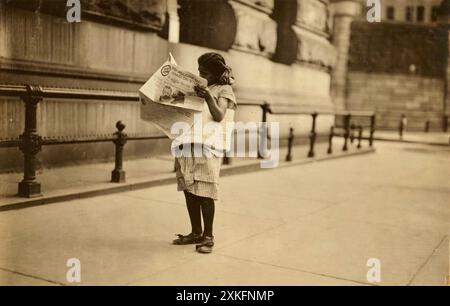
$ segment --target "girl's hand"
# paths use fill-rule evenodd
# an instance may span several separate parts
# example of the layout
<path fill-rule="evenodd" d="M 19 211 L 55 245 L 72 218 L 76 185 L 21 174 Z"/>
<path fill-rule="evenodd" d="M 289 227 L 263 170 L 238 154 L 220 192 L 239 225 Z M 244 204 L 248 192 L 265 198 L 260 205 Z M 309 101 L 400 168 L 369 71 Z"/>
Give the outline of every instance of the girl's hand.
<path fill-rule="evenodd" d="M 207 99 L 211 97 L 211 94 L 208 88 L 204 86 L 198 85 L 197 84 L 194 88 L 195 91 L 197 95 L 198 96 L 202 98 Z"/>
<path fill-rule="evenodd" d="M 225 116 L 228 103 L 227 99 L 223 98 L 222 98 L 217 101 L 212 95 L 209 89 L 208 88 L 203 86 L 198 85 L 194 87 L 194 88 L 196 92 L 197 96 L 204 98 L 206 101 L 211 114 L 215 122 L 221 122 L 224 118 Z"/>

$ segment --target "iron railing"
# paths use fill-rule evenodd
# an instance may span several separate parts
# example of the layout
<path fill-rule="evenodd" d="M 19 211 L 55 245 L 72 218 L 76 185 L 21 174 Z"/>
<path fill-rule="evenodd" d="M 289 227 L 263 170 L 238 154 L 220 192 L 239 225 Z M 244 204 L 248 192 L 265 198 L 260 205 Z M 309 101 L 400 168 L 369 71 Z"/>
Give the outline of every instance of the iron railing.
<path fill-rule="evenodd" d="M 70 137 L 42 137 L 37 130 L 37 105 L 45 98 L 121 101 L 139 102 L 139 97 L 137 93 L 116 91 L 111 91 L 76 89 L 65 89 L 26 85 L 22 86 L 12 85 L 0 85 L 0 96 L 9 96 L 21 98 L 25 105 L 25 125 L 24 132 L 16 139 L 0 139 L 0 148 L 17 147 L 24 153 L 24 174 L 23 179 L 18 185 L 18 195 L 22 197 L 36 197 L 41 195 L 41 185 L 36 178 L 36 157 L 43 145 L 54 145 L 111 142 L 115 143 L 115 167 L 111 174 L 111 182 L 125 182 L 125 172 L 123 168 L 123 148 L 128 141 L 164 139 L 168 136 L 136 135 L 129 136 L 124 132 L 125 124 L 120 121 L 116 123 L 117 132 L 110 136 Z M 364 117 L 369 118 L 370 124 L 366 125 L 370 130 L 369 145 L 372 146 L 375 129 L 375 114 L 371 112 L 322 112 L 297 110 L 291 106 L 286 109 L 277 109 L 267 102 L 254 100 L 244 100 L 239 102 L 239 106 L 253 106 L 261 108 L 262 114 L 261 122 L 268 123 L 268 115 L 310 115 L 312 119 L 312 124 L 309 136 L 309 150 L 307 156 L 311 158 L 315 156 L 315 143 L 317 138 L 316 125 L 317 117 L 321 115 L 334 115 L 336 124 L 332 127 L 330 132 L 328 153 L 332 154 L 332 140 L 334 136 L 344 136 L 344 142 L 343 151 L 347 150 L 347 143 L 351 133 L 351 118 Z M 288 139 L 288 153 L 286 157 L 287 162 L 292 160 L 292 151 L 294 140 L 294 129 L 290 127 Z M 359 149 L 361 146 L 362 132 L 363 126 L 359 126 Z M 267 141 L 266 133 L 259 133 L 261 142 Z M 224 164 L 230 164 L 230 158 L 224 157 Z M 342 129 L 343 133 L 337 133 L 337 129 Z M 264 158 L 260 154 L 258 149 L 258 158 Z M 344 119 L 340 125 L 340 117 Z M 281 104 L 276 104 L 277 108 Z"/>

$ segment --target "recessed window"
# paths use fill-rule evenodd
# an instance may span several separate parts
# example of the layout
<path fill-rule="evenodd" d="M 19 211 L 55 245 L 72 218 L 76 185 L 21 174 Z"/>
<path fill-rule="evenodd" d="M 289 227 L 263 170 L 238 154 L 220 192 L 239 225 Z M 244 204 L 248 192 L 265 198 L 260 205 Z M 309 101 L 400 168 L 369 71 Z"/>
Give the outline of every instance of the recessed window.
<path fill-rule="evenodd" d="M 431 20 L 432 22 L 436 22 L 438 17 L 438 13 L 439 7 L 437 6 L 433 6 L 431 9 Z"/>
<path fill-rule="evenodd" d="M 386 12 L 387 21 L 388 20 L 395 20 L 395 8 L 392 6 L 388 6 Z"/>
<path fill-rule="evenodd" d="M 418 6 L 417 9 L 417 22 L 424 22 L 425 12 L 425 7 L 423 6 Z"/>
<path fill-rule="evenodd" d="M 407 6 L 406 9 L 406 21 L 408 22 L 412 22 L 413 20 L 414 11 L 414 7 L 410 6 Z"/>

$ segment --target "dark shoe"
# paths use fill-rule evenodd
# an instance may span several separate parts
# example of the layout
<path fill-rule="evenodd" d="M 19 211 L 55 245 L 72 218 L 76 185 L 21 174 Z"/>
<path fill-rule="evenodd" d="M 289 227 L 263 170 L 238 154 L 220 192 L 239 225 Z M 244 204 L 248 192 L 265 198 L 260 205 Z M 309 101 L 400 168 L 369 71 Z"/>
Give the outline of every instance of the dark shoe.
<path fill-rule="evenodd" d="M 184 245 L 201 243 L 203 241 L 203 237 L 202 234 L 199 234 L 191 233 L 187 235 L 185 235 L 177 234 L 178 238 L 174 240 L 173 239 L 173 244 L 176 245 Z"/>
<path fill-rule="evenodd" d="M 207 254 L 212 252 L 214 245 L 214 237 L 211 237 L 205 236 L 203 239 L 202 243 L 196 245 L 196 250 L 197 252 Z"/>

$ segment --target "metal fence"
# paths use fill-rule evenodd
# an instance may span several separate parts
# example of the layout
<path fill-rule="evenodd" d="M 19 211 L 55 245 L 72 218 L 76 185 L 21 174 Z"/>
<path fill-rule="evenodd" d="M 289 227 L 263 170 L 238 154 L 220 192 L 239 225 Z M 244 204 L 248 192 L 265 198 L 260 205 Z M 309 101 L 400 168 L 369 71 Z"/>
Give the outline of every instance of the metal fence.
<path fill-rule="evenodd" d="M 24 157 L 23 180 L 18 183 L 18 196 L 30 198 L 41 196 L 41 185 L 36 179 L 36 158 L 43 145 L 64 145 L 88 143 L 111 142 L 115 143 L 115 166 L 111 175 L 111 182 L 125 182 L 125 172 L 123 168 L 123 151 L 125 144 L 129 141 L 164 139 L 168 136 L 128 135 L 124 132 L 126 125 L 119 120 L 116 124 L 116 132 L 110 136 L 76 137 L 54 137 L 50 138 L 39 135 L 37 128 L 37 106 L 45 98 L 59 98 L 85 100 L 92 99 L 114 101 L 120 101 L 139 102 L 139 97 L 137 93 L 93 90 L 44 88 L 45 87 L 26 85 L 22 86 L 8 85 L 0 85 L 0 96 L 9 96 L 21 98 L 25 105 L 25 125 L 24 132 L 16 139 L 0 140 L 0 148 L 17 147 L 22 151 Z M 316 131 L 317 117 L 321 115 L 335 115 L 335 125 L 330 128 L 328 154 L 332 154 L 332 138 L 338 136 L 344 137 L 343 151 L 348 151 L 348 139 L 352 142 L 354 138 L 353 133 L 356 128 L 358 129 L 358 148 L 361 148 L 361 141 L 363 137 L 363 129 L 367 128 L 370 132 L 369 145 L 373 146 L 373 137 L 375 130 L 375 114 L 371 112 L 305 112 L 288 105 L 283 108 L 281 104 L 272 105 L 266 101 L 246 100 L 239 103 L 239 105 L 259 107 L 262 112 L 262 123 L 268 123 L 268 115 L 310 115 L 312 119 L 311 131 L 308 136 L 309 140 L 309 146 L 308 157 L 313 158 L 315 154 L 315 143 L 318 135 Z M 288 143 L 288 151 L 285 161 L 291 161 L 293 145 L 295 136 L 294 129 L 290 128 L 287 139 Z M 358 118 L 358 122 L 366 122 L 355 127 L 351 122 L 352 118 Z M 267 136 L 261 132 L 259 141 L 267 141 Z M 231 162 L 228 157 L 224 157 L 224 165 Z M 264 158 L 259 153 L 258 158 Z"/>

